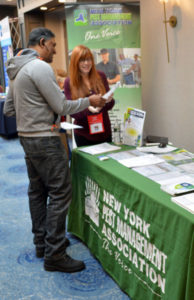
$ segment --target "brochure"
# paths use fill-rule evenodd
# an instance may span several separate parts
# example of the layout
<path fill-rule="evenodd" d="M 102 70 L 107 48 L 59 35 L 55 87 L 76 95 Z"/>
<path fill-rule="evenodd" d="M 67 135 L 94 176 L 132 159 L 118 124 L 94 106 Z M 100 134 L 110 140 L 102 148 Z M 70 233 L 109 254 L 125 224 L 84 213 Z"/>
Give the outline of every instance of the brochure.
<path fill-rule="evenodd" d="M 147 166 L 145 167 L 141 167 L 133 168 L 133 170 L 149 178 L 152 177 L 153 179 L 155 175 L 157 176 L 163 174 L 168 175 L 166 174 L 171 173 L 178 170 L 177 169 L 177 168 L 165 162 L 162 163 L 154 165 Z M 179 175 L 180 177 L 180 172 Z"/>
<path fill-rule="evenodd" d="M 177 195 L 187 193 L 194 191 L 194 178 L 193 178 L 189 176 L 185 175 L 186 176 L 182 176 L 175 178 L 174 177 L 174 182 L 172 182 L 169 184 L 165 185 L 161 185 L 161 189 L 166 192 L 172 195 Z"/>
<path fill-rule="evenodd" d="M 180 152 L 171 150 L 174 152 L 168 153 L 163 153 L 163 156 L 162 154 L 159 156 L 167 161 L 169 161 L 175 165 L 177 165 L 190 162 L 191 160 L 192 162 L 192 156 L 185 152 Z"/>
<path fill-rule="evenodd" d="M 132 168 L 140 166 L 145 166 L 160 163 L 165 161 L 152 154 L 147 154 L 149 155 L 140 156 L 132 158 L 124 159 L 117 161 L 120 163 L 129 168 Z"/>
<path fill-rule="evenodd" d="M 65 122 L 61 122 L 60 125 L 62 129 L 68 130 L 72 129 L 83 128 L 82 126 L 73 124 L 74 123 Z"/>
<path fill-rule="evenodd" d="M 95 145 L 91 146 L 88 146 L 83 148 L 79 148 L 78 150 L 92 155 L 99 154 L 106 152 L 117 150 L 120 150 L 121 148 L 122 147 L 112 145 L 108 143 L 103 143 Z"/>
<path fill-rule="evenodd" d="M 178 168 L 179 168 L 184 171 L 188 173 L 194 173 L 194 162 L 190 161 L 192 162 L 184 164 L 178 166 Z"/>
<path fill-rule="evenodd" d="M 179 177 L 183 175 L 178 171 L 172 171 L 174 170 L 170 171 L 166 173 L 157 174 L 153 175 L 150 175 L 149 178 L 150 179 L 158 183 L 159 184 L 165 186 L 163 185 L 168 185 L 174 182 L 175 178 L 181 178 Z"/>
<path fill-rule="evenodd" d="M 113 93 L 114 95 L 115 90 L 119 87 L 121 86 L 120 82 L 118 82 L 113 86 L 112 87 L 112 88 L 106 93 L 101 97 L 106 100 L 106 103 L 110 102 L 108 100 L 108 99 Z M 92 113 L 96 113 L 100 112 L 101 108 L 102 109 L 101 107 L 97 107 L 89 106 L 88 108 Z"/>
<path fill-rule="evenodd" d="M 169 145 L 165 146 L 167 147 L 161 148 L 158 146 L 151 146 L 141 147 L 137 147 L 138 150 L 143 152 L 150 153 L 160 154 L 163 153 L 168 153 L 177 149 L 178 148 Z M 163 158 L 165 159 L 164 156 Z"/>
<path fill-rule="evenodd" d="M 102 96 L 103 99 L 106 99 L 106 102 L 108 102 L 108 98 L 113 94 L 114 94 L 115 90 L 122 85 L 120 83 L 119 81 L 113 86 L 112 87 L 107 93 Z"/>
<path fill-rule="evenodd" d="M 191 194 L 181 195 L 183 196 L 172 197 L 171 200 L 182 207 L 187 210 L 193 214 L 194 214 L 194 193 L 189 193 Z"/>
<path fill-rule="evenodd" d="M 133 158 L 138 156 L 142 156 L 146 154 L 142 153 L 139 151 L 135 149 L 134 150 L 120 151 L 122 152 L 112 153 L 108 154 L 107 156 L 111 157 L 111 158 L 116 160 L 119 161 L 125 159 Z"/>
<path fill-rule="evenodd" d="M 145 118 L 146 112 L 135 108 L 129 107 L 124 115 L 124 121 L 123 140 L 123 144 L 134 146 L 140 146 L 142 145 L 143 129 Z"/>

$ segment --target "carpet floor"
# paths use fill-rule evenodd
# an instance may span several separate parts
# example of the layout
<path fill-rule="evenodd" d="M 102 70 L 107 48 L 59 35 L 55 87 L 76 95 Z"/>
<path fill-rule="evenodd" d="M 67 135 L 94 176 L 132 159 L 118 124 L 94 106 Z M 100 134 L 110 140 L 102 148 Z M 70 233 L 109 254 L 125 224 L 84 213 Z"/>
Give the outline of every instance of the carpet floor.
<path fill-rule="evenodd" d="M 43 267 L 43 259 L 36 258 L 35 251 L 32 240 L 31 223 L 28 205 L 27 189 L 28 185 L 28 181 L 24 157 L 24 153 L 18 138 L 6 139 L 0 136 L 0 300 L 56 300 L 60 299 L 75 300 L 97 300 L 101 299 L 112 300 L 131 300 L 128 296 L 120 290 L 118 286 L 102 268 L 100 264 L 91 254 L 87 247 L 78 239 L 69 233 L 67 235 L 71 244 L 67 249 L 68 254 L 77 259 L 83 260 L 86 265 L 86 269 L 81 272 L 71 274 L 56 272 L 46 272 Z"/>

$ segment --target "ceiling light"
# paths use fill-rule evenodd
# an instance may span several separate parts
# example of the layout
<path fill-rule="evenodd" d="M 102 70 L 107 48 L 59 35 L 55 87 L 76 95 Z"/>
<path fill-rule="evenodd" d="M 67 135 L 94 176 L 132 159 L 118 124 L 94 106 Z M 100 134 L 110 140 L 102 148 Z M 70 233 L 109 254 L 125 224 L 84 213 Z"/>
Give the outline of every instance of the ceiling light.
<path fill-rule="evenodd" d="M 45 6 L 42 6 L 41 5 L 40 10 L 46 10 L 49 9 Z"/>
<path fill-rule="evenodd" d="M 59 3 L 72 3 L 73 1 L 73 3 L 78 1 L 76 0 L 58 0 Z"/>

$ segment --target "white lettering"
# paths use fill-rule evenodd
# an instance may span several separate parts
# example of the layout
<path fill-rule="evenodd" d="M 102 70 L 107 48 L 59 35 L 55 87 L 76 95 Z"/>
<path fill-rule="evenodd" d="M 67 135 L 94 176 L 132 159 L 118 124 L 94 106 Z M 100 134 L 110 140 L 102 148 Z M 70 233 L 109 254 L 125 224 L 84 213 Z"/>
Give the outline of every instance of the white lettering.
<path fill-rule="evenodd" d="M 129 207 L 128 209 L 124 204 L 124 219 L 127 220 L 129 211 Z"/>
<path fill-rule="evenodd" d="M 115 212 L 119 214 L 120 212 L 121 207 L 121 203 L 112 195 L 106 191 L 104 189 L 103 196 L 103 202 L 104 202 L 110 206 Z"/>
<path fill-rule="evenodd" d="M 114 213 L 112 209 L 111 209 L 105 205 L 103 205 L 102 214 L 102 219 L 104 219 L 106 223 L 110 225 L 113 229 L 115 225 L 115 218 L 116 214 Z"/>
<path fill-rule="evenodd" d="M 97 32 L 87 31 L 85 34 L 85 41 L 98 40 L 103 39 L 101 38 L 105 39 L 109 39 L 115 36 L 119 36 L 121 34 L 120 30 L 116 30 L 112 31 L 111 28 L 107 28 L 101 32 L 95 33 Z"/>

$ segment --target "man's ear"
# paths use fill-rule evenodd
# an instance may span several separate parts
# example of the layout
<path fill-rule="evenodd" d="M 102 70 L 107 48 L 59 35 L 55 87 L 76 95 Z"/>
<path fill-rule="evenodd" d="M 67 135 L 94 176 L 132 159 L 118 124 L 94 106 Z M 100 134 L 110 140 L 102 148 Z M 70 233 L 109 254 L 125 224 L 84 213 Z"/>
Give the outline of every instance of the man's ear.
<path fill-rule="evenodd" d="M 45 44 L 45 39 L 43 38 L 41 38 L 39 42 L 40 47 L 43 47 Z"/>

